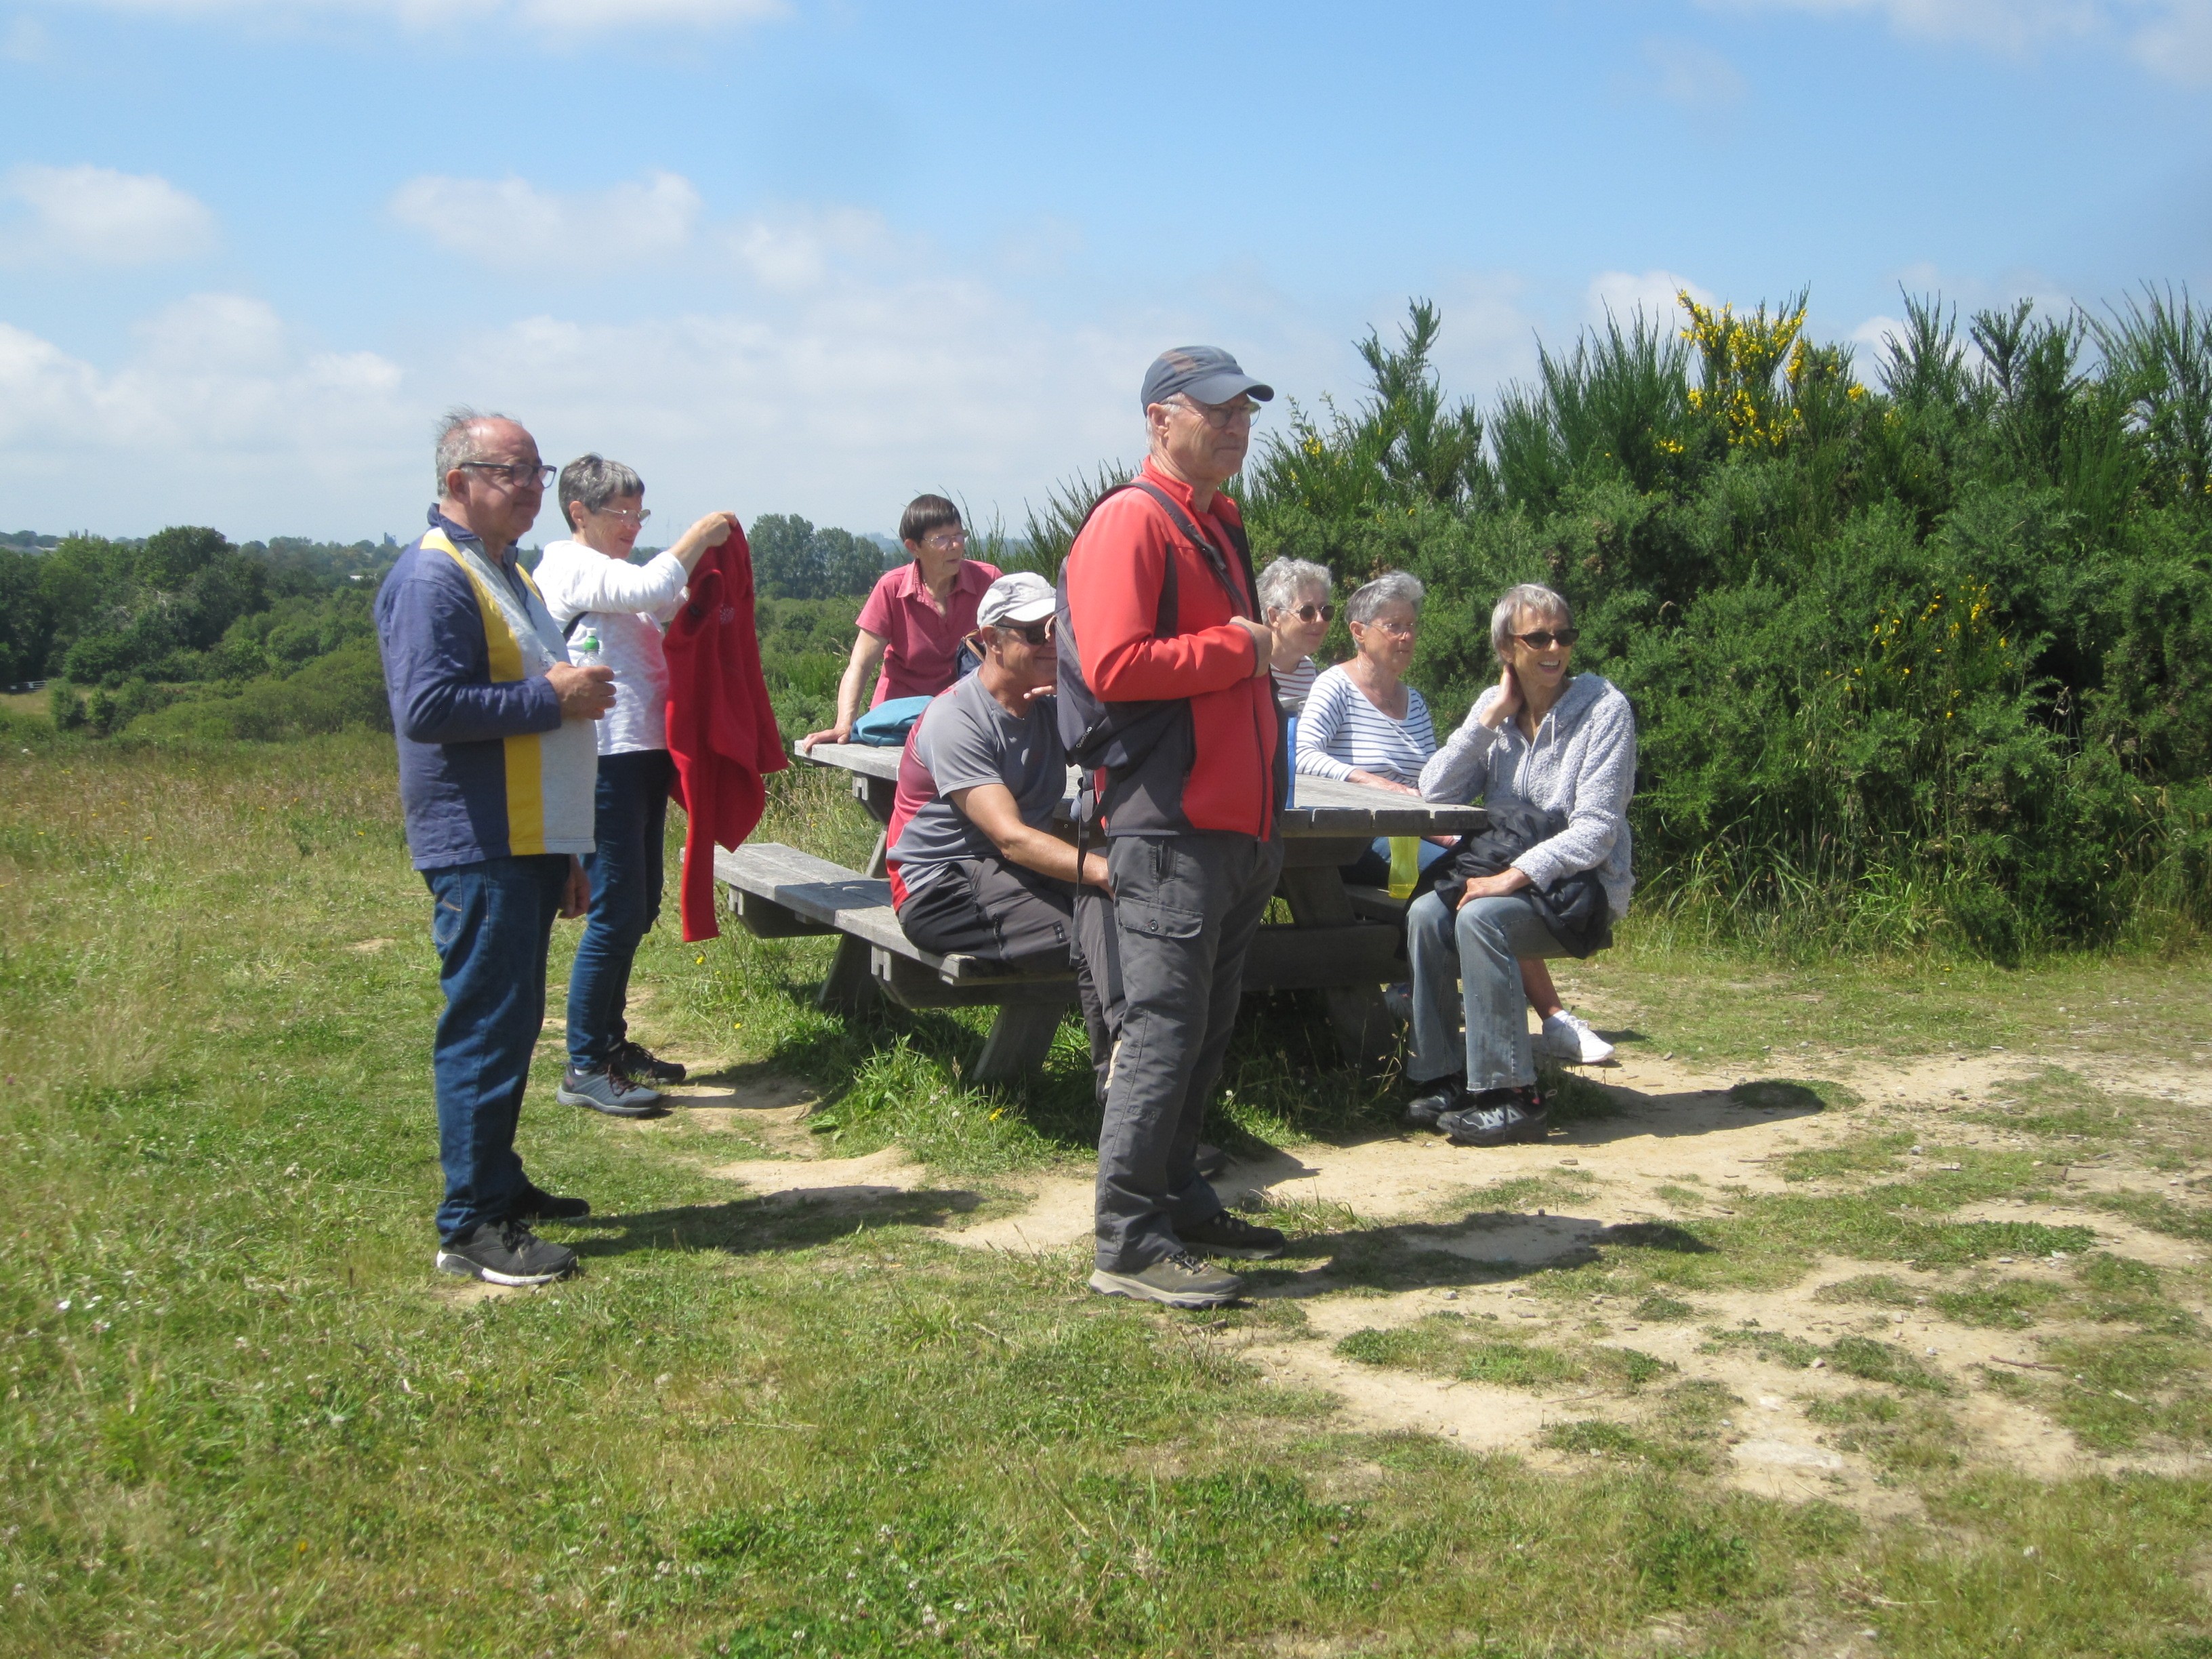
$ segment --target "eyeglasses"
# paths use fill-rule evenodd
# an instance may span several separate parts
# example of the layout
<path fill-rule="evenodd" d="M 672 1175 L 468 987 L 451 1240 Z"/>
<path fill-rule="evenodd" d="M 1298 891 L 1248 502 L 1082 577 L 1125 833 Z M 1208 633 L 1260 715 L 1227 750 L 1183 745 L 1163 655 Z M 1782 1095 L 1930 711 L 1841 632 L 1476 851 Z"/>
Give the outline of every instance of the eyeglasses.
<path fill-rule="evenodd" d="M 630 510 L 611 507 L 586 508 L 599 516 L 614 519 L 625 523 L 641 526 L 653 515 L 650 509 Z"/>
<path fill-rule="evenodd" d="M 1354 623 L 1351 625 L 1364 628 L 1379 629 L 1392 636 L 1400 638 L 1411 637 L 1417 632 L 1418 622 L 1410 620 L 1402 623 L 1382 617 L 1375 617 L 1364 623 Z"/>
<path fill-rule="evenodd" d="M 1310 623 L 1316 622 L 1327 623 L 1333 620 L 1337 608 L 1331 604 L 1302 605 L 1295 608 L 1291 613 L 1299 620 Z"/>
<path fill-rule="evenodd" d="M 1211 404 L 1200 402 L 1186 396 L 1182 400 L 1182 406 L 1200 415 L 1212 428 L 1222 429 L 1240 420 L 1248 423 L 1260 412 L 1261 404 L 1247 398 L 1241 398 L 1232 404 Z"/>
<path fill-rule="evenodd" d="M 481 471 L 514 488 L 533 484 L 541 489 L 553 479 L 557 470 L 551 465 L 475 461 L 465 461 L 458 465 L 463 468 Z"/>
<path fill-rule="evenodd" d="M 1003 621 L 992 625 L 1002 631 L 1018 635 L 1032 647 L 1040 647 L 1054 640 L 1056 618 L 1048 617 L 1040 623 L 1022 623 Z"/>
<path fill-rule="evenodd" d="M 964 530 L 957 529 L 932 534 L 924 538 L 921 544 L 933 550 L 943 551 L 953 547 L 965 545 L 968 537 Z"/>
<path fill-rule="evenodd" d="M 1571 627 L 1556 630 L 1538 630 L 1510 636 L 1539 651 L 1548 649 L 1555 643 L 1563 647 L 1571 647 L 1579 638 L 1581 629 Z"/>

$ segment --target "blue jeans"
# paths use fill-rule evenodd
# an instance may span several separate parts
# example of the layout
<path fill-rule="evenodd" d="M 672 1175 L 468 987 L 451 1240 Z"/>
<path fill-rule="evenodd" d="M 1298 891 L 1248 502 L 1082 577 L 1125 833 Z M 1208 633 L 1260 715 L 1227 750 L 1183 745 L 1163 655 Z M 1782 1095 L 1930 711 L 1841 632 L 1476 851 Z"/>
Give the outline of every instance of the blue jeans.
<path fill-rule="evenodd" d="M 1534 1083 L 1535 1073 L 1519 963 L 1528 957 L 1557 958 L 1569 955 L 1524 896 L 1517 894 L 1468 901 L 1455 911 L 1432 890 L 1417 896 L 1407 911 L 1407 942 L 1413 972 L 1413 1051 L 1405 1070 L 1407 1081 L 1424 1084 L 1464 1071 L 1467 1088 L 1477 1091 Z"/>
<path fill-rule="evenodd" d="M 567 854 L 501 858 L 423 872 L 434 902 L 432 937 L 441 961 L 441 986 L 446 998 L 434 1042 L 434 1070 L 446 1195 L 435 1218 L 441 1238 L 449 1242 L 482 1223 L 503 1221 L 528 1184 L 514 1143 L 533 1049 L 543 1025 L 549 939 L 569 873 Z"/>
<path fill-rule="evenodd" d="M 624 1009 L 635 951 L 659 910 L 664 876 L 664 835 L 673 761 L 665 749 L 601 756 L 598 768 L 594 852 L 586 862 L 592 895 L 586 928 L 574 958 L 566 1016 L 568 1063 L 581 1073 L 607 1066 L 628 1036 Z"/>

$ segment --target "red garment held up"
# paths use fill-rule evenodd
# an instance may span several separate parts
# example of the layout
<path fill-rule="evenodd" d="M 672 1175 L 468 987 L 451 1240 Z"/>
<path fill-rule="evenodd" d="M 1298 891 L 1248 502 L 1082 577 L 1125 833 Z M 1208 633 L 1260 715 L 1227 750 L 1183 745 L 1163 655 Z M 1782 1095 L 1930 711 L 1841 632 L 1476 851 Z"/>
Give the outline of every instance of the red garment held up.
<path fill-rule="evenodd" d="M 719 936 L 713 869 L 714 847 L 738 848 L 757 823 L 765 805 L 764 776 L 788 765 L 765 686 L 756 630 L 754 585 L 749 548 L 742 531 L 733 525 L 730 538 L 702 556 L 690 579 L 688 598 L 664 638 L 670 685 L 665 730 L 676 774 L 670 793 L 689 817 L 679 897 L 683 938 L 688 943 Z"/>

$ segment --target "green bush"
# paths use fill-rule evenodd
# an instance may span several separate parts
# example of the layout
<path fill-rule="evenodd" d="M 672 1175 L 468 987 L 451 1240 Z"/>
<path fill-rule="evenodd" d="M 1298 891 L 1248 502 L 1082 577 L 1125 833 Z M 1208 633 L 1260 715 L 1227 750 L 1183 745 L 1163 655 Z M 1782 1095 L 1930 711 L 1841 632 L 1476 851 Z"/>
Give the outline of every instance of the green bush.
<path fill-rule="evenodd" d="M 1285 554 L 1325 563 L 1347 587 L 1393 568 L 1417 574 L 1430 590 L 1413 674 L 1441 724 L 1455 722 L 1496 671 L 1486 637 L 1490 604 L 1510 584 L 1540 579 L 1569 596 L 1583 630 L 1577 666 L 1613 678 L 1637 707 L 1639 790 L 1632 814 L 1642 901 L 1796 949 L 1952 942 L 2006 961 L 2052 945 L 2184 936 L 2212 922 L 2212 331 L 2185 296 L 2150 293 L 2100 326 L 2016 307 L 1971 318 L 1972 355 L 1950 312 L 1918 300 L 1866 385 L 1848 349 L 1805 340 L 1802 295 L 1771 313 L 1695 307 L 1682 342 L 1642 317 L 1610 320 L 1503 396 L 1478 449 L 1484 422 L 1444 400 L 1427 361 L 1440 323 L 1418 301 L 1395 349 L 1364 342 L 1371 386 L 1358 409 L 1316 422 L 1297 409 L 1248 465 L 1244 504 L 1257 557 Z"/>
<path fill-rule="evenodd" d="M 257 678 L 234 689 L 184 700 L 131 721 L 131 736 L 271 741 L 357 728 L 390 731 L 392 725 L 376 646 L 362 641 L 314 659 L 289 677 Z"/>

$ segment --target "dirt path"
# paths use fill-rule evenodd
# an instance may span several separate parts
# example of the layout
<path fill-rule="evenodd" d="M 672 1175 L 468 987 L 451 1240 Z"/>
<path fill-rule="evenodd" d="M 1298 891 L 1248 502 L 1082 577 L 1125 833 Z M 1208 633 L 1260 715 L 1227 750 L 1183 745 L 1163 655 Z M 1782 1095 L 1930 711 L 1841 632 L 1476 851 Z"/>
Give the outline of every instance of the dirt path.
<path fill-rule="evenodd" d="M 1826 1497 L 1875 1514 L 1912 1508 L 1911 1489 L 1808 1414 L 1867 1385 L 1820 1364 L 1772 1361 L 1712 1340 L 1715 1327 L 1764 1333 L 1818 1346 L 1874 1329 L 1952 1388 L 1946 1408 L 1972 1457 L 2047 1479 L 2097 1470 L 2208 1466 L 2202 1457 L 2092 1453 L 2040 1410 L 1985 1383 L 1988 1372 L 2050 1373 L 2029 1333 L 1953 1323 L 1923 1304 L 1899 1312 L 1821 1299 L 1824 1286 L 1878 1273 L 1934 1292 L 1947 1281 L 1899 1264 L 1826 1258 L 1786 1290 L 1698 1294 L 1696 1316 L 1660 1323 L 1532 1293 L 1524 1271 L 1586 1259 L 1613 1227 L 1728 1213 L 1734 1197 L 1785 1190 L 1781 1160 L 1877 1129 L 1911 1128 L 1948 1148 L 2025 1146 L 2016 1131 L 1951 1114 L 1987 1105 L 2053 1062 L 2038 1054 L 1987 1053 L 1929 1060 L 1845 1081 L 1859 1103 L 1823 1112 L 1780 1080 L 1821 1076 L 1820 1056 L 1801 1049 L 1761 1068 L 1700 1072 L 1644 1055 L 1597 1073 L 1618 1112 L 1577 1121 L 1543 1146 L 1471 1152 L 1422 1133 L 1297 1146 L 1234 1164 L 1217 1185 L 1226 1201 L 1299 1216 L 1324 1215 L 1334 1235 L 1382 1229 L 1424 1261 L 1425 1285 L 1396 1291 L 1337 1279 L 1326 1256 L 1254 1290 L 1254 1300 L 1295 1301 L 1301 1321 L 1260 1321 L 1238 1328 L 1243 1356 L 1271 1385 L 1322 1389 L 1337 1397 L 1346 1427 L 1433 1434 L 1554 1464 L 1573 1455 L 1545 1449 L 1546 1432 L 1564 1423 L 1635 1423 L 1650 1404 L 1633 1391 L 1581 1383 L 1543 1390 L 1446 1379 L 1345 1357 L 1337 1345 L 1355 1333 L 1399 1330 L 1439 1312 L 1464 1315 L 1470 1329 L 1512 1341 L 1618 1345 L 1674 1368 L 1670 1379 L 1718 1385 L 1729 1403 L 1711 1443 L 1728 1479 L 1747 1489 L 1786 1498 Z M 723 1164 L 710 1171 L 765 1198 L 854 1205 L 944 1184 L 895 1146 L 858 1158 L 814 1158 L 796 1120 L 805 1103 L 757 1079 L 701 1109 L 745 1115 L 801 1157 Z M 2110 1157 L 2092 1170 L 2050 1162 L 2047 1199 L 1974 1203 L 1949 1218 L 2085 1226 L 2108 1249 L 2159 1267 L 2194 1267 L 2203 1251 L 2073 1201 L 2076 1194 L 2165 1188 L 2174 1178 Z M 962 1248 L 1067 1255 L 1071 1274 L 1084 1271 L 1091 1225 L 1091 1180 L 1073 1171 L 993 1182 L 1001 1199 L 942 1235 Z M 2212 1074 L 2179 1063 L 2126 1076 L 2131 1092 L 2212 1105 Z M 1468 1202 L 1474 1190 L 1534 1176 L 1573 1198 L 1516 1210 Z M 2003 1261 L 2011 1278 L 2068 1283 L 2063 1262 Z"/>

